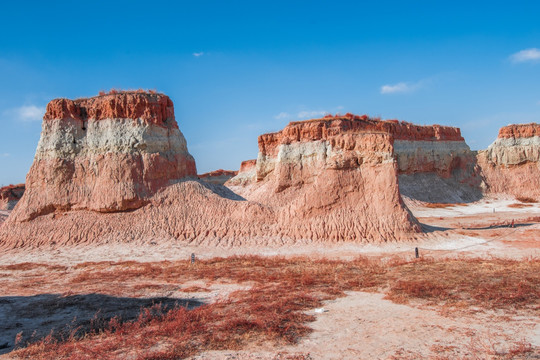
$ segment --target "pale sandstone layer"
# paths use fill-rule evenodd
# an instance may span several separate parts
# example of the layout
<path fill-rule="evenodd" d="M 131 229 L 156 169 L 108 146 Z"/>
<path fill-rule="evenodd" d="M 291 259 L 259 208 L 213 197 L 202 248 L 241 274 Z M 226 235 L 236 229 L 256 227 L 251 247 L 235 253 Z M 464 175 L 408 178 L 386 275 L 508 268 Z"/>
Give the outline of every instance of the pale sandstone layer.
<path fill-rule="evenodd" d="M 16 185 L 10 185 L 0 188 L 0 210 L 12 210 L 24 194 L 25 188 L 25 184 L 20 184 Z"/>
<path fill-rule="evenodd" d="M 498 138 L 484 151 L 480 151 L 478 155 L 478 162 L 481 167 L 482 174 L 487 192 L 509 194 L 519 197 L 528 197 L 540 199 L 540 124 L 530 123 L 532 124 L 510 125 L 500 129 Z"/>
<path fill-rule="evenodd" d="M 48 104 L 42 127 L 42 132 L 33 164 L 27 176 L 27 191 L 21 200 L 21 204 L 10 217 L 17 221 L 31 220 L 38 216 L 58 211 L 77 210 L 85 209 L 103 212 L 127 211 L 141 207 L 160 189 L 188 176 L 196 176 L 195 162 L 187 150 L 186 142 L 175 121 L 172 101 L 163 94 L 133 93 L 127 92 L 79 100 L 55 99 Z"/>
<path fill-rule="evenodd" d="M 207 182 L 218 185 L 222 185 L 230 179 L 238 174 L 238 172 L 236 171 L 219 169 L 214 171 L 206 173 L 200 174 L 199 173 L 198 178 Z"/>

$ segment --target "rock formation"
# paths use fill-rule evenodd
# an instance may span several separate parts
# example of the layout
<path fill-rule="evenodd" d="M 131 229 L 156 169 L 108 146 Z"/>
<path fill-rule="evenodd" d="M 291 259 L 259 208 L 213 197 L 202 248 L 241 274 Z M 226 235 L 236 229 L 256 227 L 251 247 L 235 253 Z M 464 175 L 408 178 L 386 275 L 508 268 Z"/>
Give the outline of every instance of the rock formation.
<path fill-rule="evenodd" d="M 347 114 L 343 116 L 333 116 L 329 115 L 324 118 L 292 123 L 280 133 L 262 135 L 259 139 L 259 156 L 256 167 L 256 175 L 242 175 L 242 171 L 227 183 L 238 191 L 243 190 L 236 187 L 256 180 L 260 181 L 269 173 L 273 171 L 278 157 L 276 149 L 281 137 L 296 139 L 306 135 L 304 129 L 311 128 L 315 133 L 315 137 L 322 136 L 324 130 L 330 134 L 337 131 L 333 124 L 340 124 L 346 132 L 361 133 L 367 132 L 388 134 L 393 144 L 392 156 L 396 159 L 399 178 L 399 185 L 402 195 L 418 200 L 432 202 L 460 202 L 476 200 L 481 197 L 480 178 L 475 172 L 476 160 L 475 155 L 466 144 L 458 128 L 437 125 L 421 126 L 395 120 L 382 121 L 364 116 Z M 308 153 L 314 149 L 306 149 Z"/>
<path fill-rule="evenodd" d="M 160 189 L 188 176 L 196 176 L 195 162 L 187 150 L 186 142 L 175 121 L 172 101 L 165 95 L 147 93 L 124 92 L 79 100 L 59 99 L 53 100 L 48 104 L 43 123 L 41 136 L 33 164 L 27 176 L 27 189 L 19 207 L 12 215 L 16 221 L 32 220 L 38 216 L 59 211 L 86 209 L 101 212 L 113 212 L 133 210 L 142 207 Z"/>
<path fill-rule="evenodd" d="M 238 187 L 243 190 L 253 185 L 247 200 L 225 187 L 195 179 L 195 164 L 174 119 L 172 103 L 165 95 L 130 93 L 120 93 L 73 101 L 64 99 L 53 100 L 48 106 L 34 163 L 27 178 L 27 190 L 17 207 L 0 229 L 0 247 L 11 247 L 114 242 L 180 241 L 184 243 L 237 246 L 247 244 L 278 245 L 317 241 L 343 241 L 362 242 L 406 240 L 421 229 L 400 198 L 397 182 L 398 165 L 393 156 L 393 135 L 379 129 L 364 129 L 353 120 L 339 119 L 293 123 L 279 133 L 259 137 L 260 153 L 257 162 L 244 162 L 239 175 L 249 179 L 252 172 L 259 181 Z"/>
<path fill-rule="evenodd" d="M 481 167 L 482 175 L 484 179 L 487 192 L 510 194 L 519 197 L 528 197 L 540 199 L 540 124 L 531 123 L 520 125 L 511 125 L 501 128 L 497 139 L 484 151 L 480 151 L 478 155 L 478 162 Z"/>
<path fill-rule="evenodd" d="M 11 185 L 0 188 L 0 210 L 12 210 L 24 194 L 25 188 L 25 184 L 20 184 L 16 185 Z"/>
<path fill-rule="evenodd" d="M 259 152 L 254 172 L 253 162 L 245 163 L 245 170 L 225 184 L 248 200 L 259 202 L 276 210 L 284 231 L 287 235 L 296 237 L 300 234 L 312 239 L 360 241 L 373 238 L 378 241 L 404 239 L 420 228 L 401 200 L 398 189 L 397 164 L 393 156 L 393 136 L 385 131 L 381 121 L 340 117 L 289 123 L 281 132 L 260 135 L 259 140 Z"/>
<path fill-rule="evenodd" d="M 214 171 L 198 175 L 199 179 L 201 179 L 205 181 L 213 184 L 222 185 L 230 179 L 238 174 L 238 172 L 236 171 L 219 169 Z"/>

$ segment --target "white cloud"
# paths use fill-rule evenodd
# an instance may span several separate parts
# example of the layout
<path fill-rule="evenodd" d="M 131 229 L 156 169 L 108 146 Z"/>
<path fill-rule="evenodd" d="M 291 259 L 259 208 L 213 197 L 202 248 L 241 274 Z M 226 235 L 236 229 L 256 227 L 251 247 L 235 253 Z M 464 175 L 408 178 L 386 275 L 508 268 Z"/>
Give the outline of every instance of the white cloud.
<path fill-rule="evenodd" d="M 13 118 L 18 121 L 24 122 L 28 122 L 41 121 L 46 110 L 44 106 L 42 107 L 34 105 L 26 105 L 20 107 L 8 110 L 3 114 L 7 117 Z"/>
<path fill-rule="evenodd" d="M 323 116 L 329 113 L 326 111 L 302 111 L 297 114 L 297 117 L 301 119 L 306 118 L 314 118 Z"/>
<path fill-rule="evenodd" d="M 413 85 L 402 82 L 392 85 L 383 85 L 381 88 L 380 93 L 383 94 L 401 93 L 405 93 L 413 91 L 419 86 L 414 84 Z"/>
<path fill-rule="evenodd" d="M 523 50 L 511 55 L 510 58 L 514 63 L 531 62 L 533 62 L 540 61 L 540 49 L 535 48 L 532 48 Z"/>
<path fill-rule="evenodd" d="M 192 54 L 194 57 L 200 57 L 205 54 L 204 53 L 204 52 L 196 52 Z"/>
<path fill-rule="evenodd" d="M 277 115 L 273 117 L 278 120 L 289 118 L 292 116 L 288 113 L 286 112 L 282 112 Z"/>
<path fill-rule="evenodd" d="M 9 153 L 0 153 L 0 157 L 8 157 L 12 155 Z"/>

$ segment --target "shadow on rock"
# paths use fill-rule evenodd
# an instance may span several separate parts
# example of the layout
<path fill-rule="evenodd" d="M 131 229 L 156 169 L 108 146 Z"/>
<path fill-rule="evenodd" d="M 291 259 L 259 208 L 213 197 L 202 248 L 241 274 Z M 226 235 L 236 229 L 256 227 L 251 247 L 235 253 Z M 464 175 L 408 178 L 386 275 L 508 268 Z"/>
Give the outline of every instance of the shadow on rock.
<path fill-rule="evenodd" d="M 165 297 L 151 298 L 139 298 L 117 297 L 99 294 L 72 295 L 66 296 L 55 294 L 43 294 L 31 296 L 14 296 L 0 297 L 0 354 L 8 353 L 14 349 L 16 335 L 22 332 L 22 338 L 21 345 L 41 340 L 52 332 L 58 339 L 70 335 L 81 336 L 91 331 L 98 331 L 104 328 L 112 318 L 116 317 L 123 322 L 134 320 L 138 317 L 142 309 L 151 308 L 157 311 L 153 306 L 160 306 L 160 312 L 164 313 L 176 307 L 184 307 L 192 309 L 205 304 L 200 301 L 192 299 L 170 298 Z"/>

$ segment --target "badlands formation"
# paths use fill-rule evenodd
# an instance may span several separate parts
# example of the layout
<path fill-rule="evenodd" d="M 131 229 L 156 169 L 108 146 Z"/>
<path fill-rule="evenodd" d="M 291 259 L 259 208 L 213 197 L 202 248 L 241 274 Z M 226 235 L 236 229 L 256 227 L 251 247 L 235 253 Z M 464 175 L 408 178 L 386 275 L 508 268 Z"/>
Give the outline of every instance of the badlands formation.
<path fill-rule="evenodd" d="M 145 243 L 167 241 L 198 245 L 278 245 L 318 242 L 376 243 L 415 239 L 423 230 L 406 205 L 425 202 L 460 203 L 478 200 L 484 192 L 539 197 L 539 148 L 538 125 L 513 126 L 501 129 L 498 140 L 478 156 L 470 150 L 457 128 L 436 125 L 420 126 L 394 120 L 387 121 L 349 114 L 291 123 L 279 132 L 260 135 L 258 159 L 243 162 L 238 173 L 221 170 L 197 176 L 195 161 L 188 151 L 186 142 L 175 120 L 172 101 L 162 93 L 122 92 L 79 100 L 55 99 L 48 104 L 34 161 L 27 178 L 26 192 L 0 230 L 0 247 L 13 248 L 30 246 L 119 242 Z"/>
<path fill-rule="evenodd" d="M 513 195 L 517 197 L 527 197 L 540 200 L 540 124 L 533 124 L 511 125 L 501 128 L 497 139 L 484 151 L 479 152 L 478 161 L 481 167 L 487 191 L 491 193 L 504 193 Z"/>

